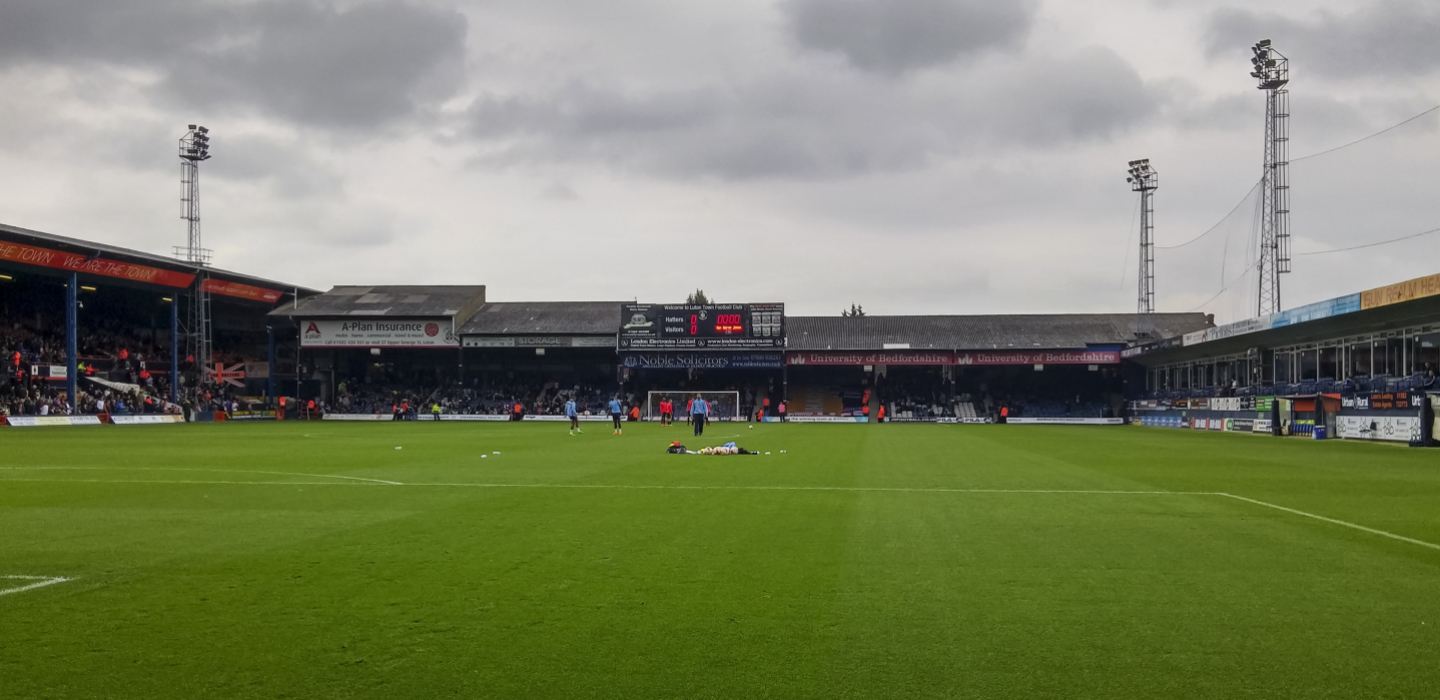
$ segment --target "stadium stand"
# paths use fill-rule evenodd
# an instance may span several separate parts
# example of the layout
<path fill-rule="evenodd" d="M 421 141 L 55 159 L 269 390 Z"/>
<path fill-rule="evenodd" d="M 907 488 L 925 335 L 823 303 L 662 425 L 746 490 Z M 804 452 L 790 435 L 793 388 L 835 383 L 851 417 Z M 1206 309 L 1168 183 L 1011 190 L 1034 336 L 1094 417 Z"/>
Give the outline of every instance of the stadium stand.
<path fill-rule="evenodd" d="M 1131 314 L 938 315 L 834 317 L 795 316 L 787 319 L 788 349 L 796 351 L 907 351 L 1082 350 L 1088 347 L 1124 345 L 1156 338 L 1168 338 L 1208 327 L 1211 323 L 1203 313 L 1157 313 L 1146 316 Z"/>

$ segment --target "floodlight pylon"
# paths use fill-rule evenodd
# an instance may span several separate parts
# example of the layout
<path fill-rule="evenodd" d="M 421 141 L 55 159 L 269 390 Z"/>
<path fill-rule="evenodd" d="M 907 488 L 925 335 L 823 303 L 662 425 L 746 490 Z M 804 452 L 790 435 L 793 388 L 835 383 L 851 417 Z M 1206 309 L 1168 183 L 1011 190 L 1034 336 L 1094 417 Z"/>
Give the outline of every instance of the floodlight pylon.
<path fill-rule="evenodd" d="M 1155 293 L 1154 268 L 1154 224 L 1153 193 L 1158 187 L 1158 172 L 1154 170 L 1147 158 L 1128 162 L 1128 181 L 1132 186 L 1132 191 L 1140 192 L 1140 235 L 1137 313 L 1144 315 L 1154 314 L 1155 309 L 1154 299 Z"/>
<path fill-rule="evenodd" d="M 190 301 L 184 334 L 188 354 L 200 368 L 199 378 L 203 383 L 211 355 L 212 324 L 209 293 L 206 287 L 207 276 L 202 269 L 210 264 L 211 251 L 202 246 L 201 229 L 199 175 L 199 162 L 209 159 L 209 129 L 192 124 L 179 142 L 179 155 L 182 167 L 182 179 L 181 218 L 187 222 L 187 244 L 183 248 L 178 246 L 173 249 L 176 256 L 196 266 L 197 272 L 189 297 Z"/>
<path fill-rule="evenodd" d="M 1278 52 L 1267 38 L 1252 47 L 1252 76 L 1258 80 L 1257 88 L 1266 93 L 1266 114 L 1264 152 L 1259 224 L 1260 228 L 1257 268 L 1258 277 L 1257 316 L 1278 312 L 1283 310 L 1279 275 L 1291 272 L 1289 214 L 1288 151 L 1288 58 Z"/>

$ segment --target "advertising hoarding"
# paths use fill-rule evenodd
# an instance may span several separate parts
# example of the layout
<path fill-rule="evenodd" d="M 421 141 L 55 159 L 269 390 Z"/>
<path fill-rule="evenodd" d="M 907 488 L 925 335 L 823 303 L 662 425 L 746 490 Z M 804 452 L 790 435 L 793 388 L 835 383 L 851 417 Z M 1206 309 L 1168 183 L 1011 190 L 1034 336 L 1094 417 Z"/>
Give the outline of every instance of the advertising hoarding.
<path fill-rule="evenodd" d="M 412 348 L 439 347 L 457 348 L 459 344 L 449 318 L 416 319 L 312 320 L 302 320 L 302 346 L 309 348 L 380 347 L 408 347 Z"/>

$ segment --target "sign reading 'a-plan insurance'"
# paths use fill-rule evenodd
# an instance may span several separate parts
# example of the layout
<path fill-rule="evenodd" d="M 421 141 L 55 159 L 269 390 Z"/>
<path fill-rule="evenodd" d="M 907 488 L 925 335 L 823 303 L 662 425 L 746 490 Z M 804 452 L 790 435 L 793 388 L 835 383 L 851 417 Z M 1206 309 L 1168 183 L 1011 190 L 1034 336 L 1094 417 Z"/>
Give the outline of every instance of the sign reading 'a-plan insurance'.
<path fill-rule="evenodd" d="M 309 320 L 301 321 L 302 346 L 311 348 L 370 347 L 459 347 L 459 342 L 454 333 L 451 318 L 435 318 L 429 319 Z"/>

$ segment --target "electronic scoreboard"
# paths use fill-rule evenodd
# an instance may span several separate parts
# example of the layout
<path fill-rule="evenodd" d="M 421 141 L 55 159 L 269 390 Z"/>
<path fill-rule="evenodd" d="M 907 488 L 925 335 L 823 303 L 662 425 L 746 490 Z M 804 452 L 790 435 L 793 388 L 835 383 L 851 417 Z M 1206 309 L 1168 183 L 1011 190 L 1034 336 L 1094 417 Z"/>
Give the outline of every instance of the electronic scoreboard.
<path fill-rule="evenodd" d="M 679 349 L 745 349 L 784 348 L 784 303 L 758 303 L 754 304 L 672 305 L 650 304 L 623 304 L 618 336 L 620 350 Z"/>

